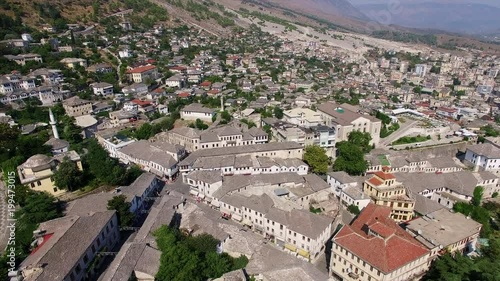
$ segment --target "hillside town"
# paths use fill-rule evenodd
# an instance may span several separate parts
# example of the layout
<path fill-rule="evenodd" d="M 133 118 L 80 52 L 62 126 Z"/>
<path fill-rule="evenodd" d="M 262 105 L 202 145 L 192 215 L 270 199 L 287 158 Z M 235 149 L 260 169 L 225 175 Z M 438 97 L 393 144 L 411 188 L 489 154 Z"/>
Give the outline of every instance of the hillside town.
<path fill-rule="evenodd" d="M 201 27 L 177 21 L 155 22 L 148 27 L 129 21 L 134 11 L 103 17 L 101 26 L 68 25 L 68 31 L 60 32 L 53 28 L 1 41 L 0 92 L 0 159 L 3 172 L 1 218 L 2 271 L 10 281 L 79 280 L 242 280 L 497 280 L 500 221 L 500 57 L 477 50 L 438 50 L 416 45 L 359 40 L 352 41 L 338 32 L 302 34 L 301 26 L 253 16 L 245 11 L 224 10 L 249 27 L 232 27 L 231 36 L 222 38 Z M 468 277 L 456 279 L 442 277 L 460 267 L 470 270 Z M 12 219 L 16 221 L 14 231 L 8 229 Z"/>

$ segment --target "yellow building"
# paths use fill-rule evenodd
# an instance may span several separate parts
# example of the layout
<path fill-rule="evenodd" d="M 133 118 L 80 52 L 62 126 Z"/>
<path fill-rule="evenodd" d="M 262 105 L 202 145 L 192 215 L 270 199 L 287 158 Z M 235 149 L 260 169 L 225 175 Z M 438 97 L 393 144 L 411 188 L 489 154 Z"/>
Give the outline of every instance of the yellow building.
<path fill-rule="evenodd" d="M 54 173 L 57 169 L 58 165 L 62 162 L 65 157 L 68 157 L 71 161 L 75 162 L 79 170 L 83 170 L 80 156 L 74 151 L 67 151 L 69 152 L 62 153 L 52 157 L 40 154 L 33 155 L 24 163 L 17 168 L 19 178 L 22 184 L 25 185 L 35 191 L 43 192 L 47 192 L 55 196 L 59 196 L 65 193 L 67 190 L 56 188 L 53 177 Z"/>
<path fill-rule="evenodd" d="M 388 170 L 385 166 L 383 171 L 375 172 L 372 177 L 363 183 L 363 192 L 371 197 L 371 199 L 375 204 L 385 206 L 391 207 L 391 218 L 398 222 L 407 221 L 413 218 L 415 200 L 409 197 L 405 187 L 399 182 L 397 182 L 395 176 L 387 171 Z"/>

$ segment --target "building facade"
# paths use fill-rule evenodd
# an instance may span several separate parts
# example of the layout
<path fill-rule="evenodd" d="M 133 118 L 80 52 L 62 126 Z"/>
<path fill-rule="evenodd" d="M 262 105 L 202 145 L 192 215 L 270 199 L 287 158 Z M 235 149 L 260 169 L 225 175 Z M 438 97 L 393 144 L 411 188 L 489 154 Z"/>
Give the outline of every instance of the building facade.
<path fill-rule="evenodd" d="M 369 196 L 376 205 L 389 206 L 391 209 L 391 218 L 398 222 L 411 220 L 414 214 L 415 200 L 409 197 L 406 189 L 401 183 L 396 181 L 396 177 L 387 171 L 380 171 L 374 173 L 372 177 L 363 183 L 363 192 Z"/>

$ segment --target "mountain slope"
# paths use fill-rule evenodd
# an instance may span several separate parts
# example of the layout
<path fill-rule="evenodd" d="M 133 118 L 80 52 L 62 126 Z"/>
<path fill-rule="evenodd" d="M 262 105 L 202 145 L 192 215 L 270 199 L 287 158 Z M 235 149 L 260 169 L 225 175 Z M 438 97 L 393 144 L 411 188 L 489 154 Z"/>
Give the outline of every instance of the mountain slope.
<path fill-rule="evenodd" d="M 350 18 L 358 20 L 368 20 L 369 18 L 361 12 L 348 1 L 346 0 L 265 0 L 265 1 L 293 10 L 298 9 L 296 10 L 302 11 L 313 14 L 328 14 Z"/>
<path fill-rule="evenodd" d="M 490 6 L 481 4 L 465 3 L 451 3 L 447 1 L 415 3 L 417 2 L 402 1 L 400 10 L 391 14 L 388 23 L 412 28 L 429 29 L 429 28 L 461 33 L 478 34 L 491 32 L 497 29 L 500 25 L 500 8 Z M 386 20 L 386 18 L 378 15 L 386 15 L 388 9 L 386 4 L 367 4 L 358 6 L 358 8 L 371 18 L 377 21 L 381 19 Z"/>

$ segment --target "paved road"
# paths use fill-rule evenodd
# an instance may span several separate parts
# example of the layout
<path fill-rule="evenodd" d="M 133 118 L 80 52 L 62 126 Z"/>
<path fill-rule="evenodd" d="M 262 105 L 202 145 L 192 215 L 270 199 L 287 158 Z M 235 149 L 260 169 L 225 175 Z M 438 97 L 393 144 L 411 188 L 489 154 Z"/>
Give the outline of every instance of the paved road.
<path fill-rule="evenodd" d="M 398 130 L 387 137 L 383 139 L 381 139 L 381 144 L 386 146 L 389 145 L 396 140 L 400 138 L 405 136 L 408 132 L 413 127 L 421 121 L 419 121 L 406 119 L 406 120 L 405 124 L 400 122 L 400 127 Z"/>

